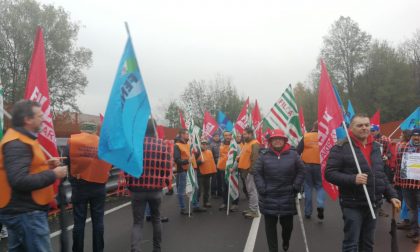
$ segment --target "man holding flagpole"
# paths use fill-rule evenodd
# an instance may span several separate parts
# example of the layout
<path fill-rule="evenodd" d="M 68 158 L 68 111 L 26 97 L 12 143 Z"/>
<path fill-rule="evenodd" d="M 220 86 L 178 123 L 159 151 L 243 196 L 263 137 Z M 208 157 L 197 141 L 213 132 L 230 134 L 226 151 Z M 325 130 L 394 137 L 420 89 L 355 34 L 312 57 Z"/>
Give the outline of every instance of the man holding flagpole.
<path fill-rule="evenodd" d="M 344 239 L 342 245 L 342 252 L 359 251 L 373 251 L 374 243 L 374 235 L 376 220 L 371 214 L 363 187 L 365 184 L 369 196 L 372 202 L 375 213 L 382 202 L 383 195 L 395 208 L 399 208 L 401 203 L 398 199 L 398 195 L 389 182 L 384 172 L 382 159 L 379 144 L 375 142 L 370 134 L 370 124 L 369 117 L 360 114 L 354 116 L 351 121 L 349 131 L 351 142 L 347 138 L 339 142 L 332 148 L 328 158 L 325 173 L 325 179 L 329 182 L 339 187 L 339 193 L 340 205 L 342 210 L 344 223 Z M 351 146 L 353 145 L 356 157 L 360 165 L 361 174 L 356 167 L 355 158 L 352 153 Z"/>

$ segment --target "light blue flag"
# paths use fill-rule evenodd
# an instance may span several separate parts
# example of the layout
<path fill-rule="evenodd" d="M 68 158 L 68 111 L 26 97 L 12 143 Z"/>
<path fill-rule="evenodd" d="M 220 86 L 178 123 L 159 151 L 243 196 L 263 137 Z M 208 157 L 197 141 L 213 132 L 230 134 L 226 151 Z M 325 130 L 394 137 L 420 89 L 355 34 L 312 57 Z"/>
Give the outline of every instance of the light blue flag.
<path fill-rule="evenodd" d="M 143 143 L 148 120 L 151 113 L 151 110 L 147 94 L 137 62 L 130 36 L 127 41 L 123 55 L 120 62 L 108 103 L 101 131 L 98 153 L 99 158 L 106 161 L 123 170 L 134 177 L 140 177 L 143 171 Z"/>
<path fill-rule="evenodd" d="M 341 126 L 337 128 L 336 131 L 337 140 L 341 140 L 345 138 L 346 138 L 346 133 L 344 128 L 342 127 L 344 126 Z M 343 104 L 340 96 L 338 92 L 338 91 L 334 85 L 333 84 L 335 94 L 340 107 L 342 112 L 344 111 L 343 106 Z M 345 116 L 343 112 L 344 118 Z"/>
<path fill-rule="evenodd" d="M 350 100 L 348 100 L 347 113 L 346 112 L 344 119 L 345 117 L 345 121 L 347 125 L 349 125 L 352 118 L 354 117 L 355 113 L 354 109 L 353 108 L 352 104 Z"/>
<path fill-rule="evenodd" d="M 400 126 L 401 130 L 407 130 L 407 129 L 411 130 L 415 128 L 420 128 L 420 107 L 416 107 L 418 108 L 408 117 L 402 122 Z"/>
<path fill-rule="evenodd" d="M 233 127 L 233 124 L 225 114 L 224 112 L 218 111 L 217 119 L 218 123 L 219 126 L 222 131 L 226 130 L 228 131 L 232 131 Z"/>

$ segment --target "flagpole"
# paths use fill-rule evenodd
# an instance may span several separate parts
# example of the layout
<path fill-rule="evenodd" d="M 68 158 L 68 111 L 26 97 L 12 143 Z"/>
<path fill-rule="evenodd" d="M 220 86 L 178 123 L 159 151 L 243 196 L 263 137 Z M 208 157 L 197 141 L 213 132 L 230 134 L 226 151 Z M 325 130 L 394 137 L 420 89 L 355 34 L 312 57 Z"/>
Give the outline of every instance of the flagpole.
<path fill-rule="evenodd" d="M 227 216 L 229 215 L 230 197 L 230 189 L 231 191 L 230 186 L 231 181 L 230 176 L 231 176 L 231 172 L 229 172 L 228 181 L 229 181 L 228 184 L 228 193 L 227 198 L 228 196 L 227 203 Z M 228 169 L 227 167 L 226 169 Z"/>
<path fill-rule="evenodd" d="M 306 234 L 303 221 L 300 205 L 300 203 L 298 197 L 295 197 L 295 203 L 297 208 L 298 214 L 298 216 L 302 232 L 302 233 L 304 240 L 306 252 L 309 252 L 308 244 L 307 241 Z"/>
<path fill-rule="evenodd" d="M 352 142 L 346 125 L 344 120 L 343 119 L 342 124 L 345 130 L 348 141 L 349 141 L 351 150 L 357 167 L 358 173 L 358 174 L 362 174 L 358 159 L 357 158 Z M 368 193 L 367 188 L 365 184 L 363 184 L 363 187 L 365 194 L 371 213 L 373 219 L 377 219 L 376 218 L 374 211 L 369 194 Z"/>
<path fill-rule="evenodd" d="M 400 127 L 402 125 L 398 125 L 398 127 L 387 137 L 390 138 L 397 132 L 397 131 Z"/>

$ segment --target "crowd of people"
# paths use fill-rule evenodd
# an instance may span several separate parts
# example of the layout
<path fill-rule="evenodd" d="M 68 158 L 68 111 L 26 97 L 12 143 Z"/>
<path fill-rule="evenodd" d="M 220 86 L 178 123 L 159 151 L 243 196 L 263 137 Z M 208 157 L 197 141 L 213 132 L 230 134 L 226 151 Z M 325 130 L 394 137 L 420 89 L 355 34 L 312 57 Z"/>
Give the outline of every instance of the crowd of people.
<path fill-rule="evenodd" d="M 312 195 L 316 192 L 316 216 L 321 222 L 328 211 L 325 207 L 326 194 L 323 188 L 318 139 L 317 121 L 309 132 L 305 133 L 298 146 L 292 146 L 285 132 L 275 128 L 266 137 L 268 142 L 264 145 L 255 140 L 253 128 L 246 128 L 242 135 L 237 134 L 235 139 L 230 131 L 214 135 L 212 139 L 202 138 L 199 152 L 191 152 L 188 129 L 181 129 L 174 142 L 173 151 L 170 155 L 153 156 L 154 160 L 175 163 L 176 191 L 181 215 L 190 215 L 186 195 L 188 170 L 190 166 L 195 168 L 199 189 L 192 197 L 192 214 L 205 212 L 212 207 L 210 197 L 215 196 L 220 199 L 219 210 L 239 211 L 238 203 L 239 199 L 229 200 L 228 185 L 225 179 L 226 172 L 237 172 L 242 184 L 241 188 L 248 205 L 242 212 L 245 218 L 254 219 L 264 216 L 267 243 L 270 251 L 278 251 L 277 222 L 281 224 L 282 250 L 288 251 L 293 228 L 293 219 L 297 214 L 296 197 L 301 191 L 305 194 L 304 217 L 311 220 L 313 212 Z M 70 136 L 62 158 L 46 159 L 36 138 L 42 124 L 42 112 L 38 103 L 30 101 L 20 101 L 14 105 L 12 127 L 8 129 L 0 144 L 0 221 L 8 230 L 8 251 L 52 251 L 48 225 L 48 215 L 49 203 L 54 200 L 53 182 L 68 176 L 71 184 L 74 225 L 72 251 L 84 251 L 85 224 L 89 205 L 93 228 L 92 251 L 104 251 L 104 231 L 105 187 L 112 165 L 98 159 L 97 152 L 99 140 L 100 125 L 89 123 L 81 124 L 81 133 Z M 325 179 L 338 187 L 340 205 L 344 222 L 342 251 L 373 251 L 376 219 L 372 217 L 372 211 L 381 216 L 386 216 L 381 207 L 385 198 L 394 208 L 399 209 L 403 199 L 410 212 L 409 217 L 405 216 L 397 226 L 408 231 L 406 236 L 415 242 L 419 241 L 418 210 L 420 203 L 420 181 L 406 177 L 406 155 L 420 153 L 420 128 L 403 132 L 401 141 L 395 143 L 380 134 L 379 128 L 371 125 L 368 116 L 358 113 L 351 120 L 349 127 L 349 139 L 340 140 L 332 147 L 325 167 Z M 131 237 L 131 251 L 141 251 L 144 223 L 147 215 L 153 226 L 153 252 L 161 251 L 162 236 L 161 231 L 161 213 L 162 189 L 170 184 L 167 174 L 152 185 L 148 178 L 157 163 L 144 163 L 144 174 L 139 178 L 125 176 L 132 203 L 133 223 Z M 147 126 L 144 148 L 144 156 L 155 155 L 156 148 L 169 150 L 168 142 L 156 138 L 151 119 Z M 231 141 L 235 141 L 240 150 L 233 169 L 226 171 Z"/>

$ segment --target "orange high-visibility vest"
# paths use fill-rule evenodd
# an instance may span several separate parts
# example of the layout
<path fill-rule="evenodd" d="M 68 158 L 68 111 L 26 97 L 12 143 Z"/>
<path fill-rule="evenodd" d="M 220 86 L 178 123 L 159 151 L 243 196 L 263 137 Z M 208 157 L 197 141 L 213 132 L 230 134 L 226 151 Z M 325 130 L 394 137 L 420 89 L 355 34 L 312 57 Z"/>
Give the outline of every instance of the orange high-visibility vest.
<path fill-rule="evenodd" d="M 98 183 L 106 183 L 108 180 L 109 172 L 112 167 L 112 165 L 104 161 L 98 159 L 98 150 L 99 138 L 97 135 L 85 133 L 71 135 L 69 142 L 70 150 L 70 171 L 71 175 L 77 179 L 82 179 L 89 182 Z"/>
<path fill-rule="evenodd" d="M 212 174 L 216 173 L 216 166 L 212 152 L 209 150 L 205 150 L 207 151 L 202 151 L 202 155 L 197 159 L 203 161 L 203 162 L 199 167 L 200 173 L 204 175 L 208 174 Z M 204 162 L 203 160 L 204 158 Z"/>
<path fill-rule="evenodd" d="M 181 154 L 181 159 L 184 160 L 189 160 L 190 158 L 190 145 L 186 143 L 177 143 L 175 144 L 179 147 Z M 196 161 L 194 156 L 193 155 L 192 164 L 194 169 L 197 169 L 197 166 Z M 186 171 L 188 170 L 189 166 L 187 163 L 186 165 L 182 165 L 183 170 Z"/>
<path fill-rule="evenodd" d="M 31 138 L 11 128 L 7 130 L 7 131 L 0 144 L 0 208 L 3 208 L 7 206 L 11 199 L 12 189 L 8 181 L 6 171 L 4 165 L 3 147 L 5 144 L 14 140 L 18 140 L 32 147 L 33 156 L 31 165 L 29 168 L 29 174 L 35 174 L 40 173 L 49 169 L 46 159 L 42 151 L 38 141 Z M 42 206 L 46 205 L 52 201 L 55 196 L 54 192 L 53 185 L 48 186 L 31 192 L 33 201 L 37 204 Z"/>
<path fill-rule="evenodd" d="M 316 132 L 309 132 L 304 135 L 304 148 L 301 157 L 304 163 L 311 164 L 320 164 L 320 155 L 318 137 L 318 133 Z"/>
<path fill-rule="evenodd" d="M 246 170 L 250 168 L 251 166 L 251 159 L 252 149 L 252 145 L 257 144 L 259 144 L 257 140 L 255 139 L 254 139 L 249 142 L 244 144 L 242 148 L 241 149 L 239 161 L 238 166 L 239 169 L 244 169 Z"/>
<path fill-rule="evenodd" d="M 221 144 L 219 151 L 219 158 L 218 162 L 217 167 L 219 170 L 225 170 L 226 168 L 226 164 L 228 159 L 228 155 L 230 144 L 226 145 L 227 144 Z"/>

